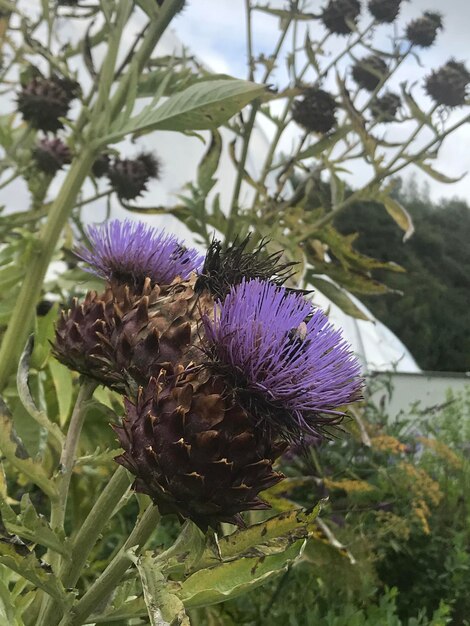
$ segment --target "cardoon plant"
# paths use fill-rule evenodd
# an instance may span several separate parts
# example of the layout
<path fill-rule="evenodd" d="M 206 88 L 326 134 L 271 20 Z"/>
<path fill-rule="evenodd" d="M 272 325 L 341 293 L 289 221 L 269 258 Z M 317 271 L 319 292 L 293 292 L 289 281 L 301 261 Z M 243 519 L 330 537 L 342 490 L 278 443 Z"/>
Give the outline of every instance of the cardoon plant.
<path fill-rule="evenodd" d="M 240 401 L 254 411 L 255 419 L 298 437 L 303 432 L 318 432 L 321 426 L 335 423 L 341 414 L 340 407 L 360 398 L 361 383 L 359 364 L 352 354 L 349 346 L 320 309 L 316 309 L 300 294 L 295 294 L 268 282 L 253 280 L 234 287 L 222 303 L 217 303 L 213 318 L 205 315 L 203 321 L 206 337 L 206 347 L 214 369 L 227 377 Z"/>
<path fill-rule="evenodd" d="M 111 283 L 125 284 L 136 291 L 142 290 L 146 278 L 149 278 L 152 285 L 168 285 L 178 276 L 185 279 L 202 264 L 203 257 L 195 249 L 187 248 L 174 236 L 155 229 L 141 222 L 112 220 L 104 226 L 91 226 L 88 230 L 89 246 L 80 246 L 76 251 L 77 256 L 87 264 L 90 271 Z"/>
<path fill-rule="evenodd" d="M 34 3 L 34 17 L 24 8 L 28 3 L 3 0 L 0 38 L 5 115 L 0 116 L 0 187 L 16 201 L 13 184 L 26 183 L 31 203 L 2 213 L 0 315 L 0 446 L 2 462 L 0 568 L 2 577 L 0 613 L 17 626 L 81 626 L 88 623 L 134 623 L 146 616 L 154 623 L 189 624 L 185 611 L 227 600 L 298 564 L 306 541 L 315 533 L 317 510 L 278 509 L 272 494 L 286 485 L 276 464 L 282 450 L 329 432 L 344 417 L 345 405 L 361 396 L 357 365 L 340 335 L 308 300 L 310 290 L 326 288 L 330 298 L 356 315 L 362 315 L 345 290 L 381 294 L 386 288 L 372 277 L 374 269 L 398 269 L 356 253 L 351 237 L 339 234 L 333 218 L 358 200 L 381 203 L 408 237 L 412 230 L 411 218 L 395 199 L 390 181 L 413 162 L 442 181 L 432 162 L 445 138 L 469 119 L 463 112 L 469 81 L 465 65 L 455 62 L 428 74 L 424 87 L 433 100 L 430 112 L 421 111 L 420 97 L 404 84 L 400 96 L 387 92 L 389 80 L 404 62 L 414 62 L 414 44 L 398 27 L 378 44 L 373 37 L 395 18 L 401 2 L 326 0 L 311 14 L 300 1 L 280 9 L 252 0 L 246 0 L 248 80 L 211 74 L 195 55 L 176 49 L 170 59 L 160 37 L 185 5 L 184 0 L 134 0 Z M 175 198 L 175 206 L 158 206 L 148 182 L 160 176 L 160 162 L 140 145 L 133 157 L 125 152 L 129 139 L 138 144 L 144 134 L 160 154 L 162 132 L 181 132 L 181 140 L 207 146 L 191 180 Z M 108 221 L 117 209 L 131 214 L 168 215 L 183 222 L 207 252 L 204 258 L 173 236 L 132 221 Z M 272 121 L 261 160 L 251 158 L 252 141 L 261 115 Z M 259 50 L 253 27 L 260 15 L 272 24 L 273 49 Z M 362 158 L 371 174 L 357 189 L 349 189 L 343 175 Z M 382 122 L 409 123 L 410 133 L 397 145 Z M 160 512 L 177 514 L 164 523 L 178 540 L 164 553 Z M 296 144 L 288 155 L 279 150 L 290 127 Z M 219 181 L 221 162 L 234 165 L 234 176 Z M 455 107 L 451 122 L 435 105 Z M 226 522 L 250 527 L 230 534 Z M 74 258 L 72 236 L 79 234 L 82 240 Z M 105 226 L 86 228 L 106 213 Z M 361 9 L 368 7 L 373 18 L 362 20 Z M 423 34 L 435 37 L 436 23 Z"/>

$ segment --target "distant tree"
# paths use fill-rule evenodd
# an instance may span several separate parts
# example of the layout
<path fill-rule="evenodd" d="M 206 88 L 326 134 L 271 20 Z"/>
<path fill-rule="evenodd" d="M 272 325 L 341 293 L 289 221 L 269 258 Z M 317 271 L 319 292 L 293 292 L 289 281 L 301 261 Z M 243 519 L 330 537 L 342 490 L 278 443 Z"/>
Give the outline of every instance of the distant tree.
<path fill-rule="evenodd" d="M 383 270 L 373 270 L 374 277 L 385 282 L 396 291 L 380 297 L 360 296 L 364 302 L 376 316 L 394 331 L 411 351 L 424 370 L 470 372 L 470 248 L 468 244 L 470 237 L 470 208 L 466 202 L 458 199 L 444 200 L 434 203 L 430 201 L 426 190 L 420 190 L 414 183 L 401 187 L 398 198 L 411 215 L 415 225 L 416 233 L 404 244 L 402 234 L 392 219 L 373 202 L 357 204 L 337 218 L 335 225 L 342 234 L 359 233 L 354 247 L 362 253 L 384 261 L 395 261 L 405 269 L 407 273 L 384 274 Z"/>

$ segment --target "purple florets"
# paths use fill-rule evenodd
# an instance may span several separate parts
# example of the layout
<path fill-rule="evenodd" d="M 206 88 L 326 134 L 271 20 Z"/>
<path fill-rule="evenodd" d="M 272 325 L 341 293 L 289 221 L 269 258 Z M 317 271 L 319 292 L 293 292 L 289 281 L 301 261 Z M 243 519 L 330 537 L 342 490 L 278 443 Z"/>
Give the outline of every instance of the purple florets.
<path fill-rule="evenodd" d="M 320 309 L 316 309 L 300 294 L 293 293 L 264 281 L 254 280 L 234 287 L 224 301 L 216 305 L 213 321 L 208 315 L 203 318 L 206 339 L 215 362 L 229 368 L 245 385 L 247 389 L 262 397 L 270 404 L 282 410 L 283 420 L 290 420 L 292 424 L 284 423 L 287 431 L 298 428 L 316 432 L 320 423 L 326 423 L 321 414 L 339 415 L 338 408 L 360 398 L 362 383 L 359 364 L 340 332 L 334 328 Z"/>
<path fill-rule="evenodd" d="M 89 271 L 111 282 L 128 285 L 132 288 L 138 290 L 142 287 L 146 278 L 150 278 L 153 284 L 169 284 L 178 276 L 185 280 L 191 272 L 200 268 L 204 258 L 195 249 L 187 248 L 173 235 L 158 230 L 141 222 L 113 220 L 103 226 L 90 226 L 87 232 L 91 248 L 82 246 L 75 251 L 76 255 L 90 266 Z"/>

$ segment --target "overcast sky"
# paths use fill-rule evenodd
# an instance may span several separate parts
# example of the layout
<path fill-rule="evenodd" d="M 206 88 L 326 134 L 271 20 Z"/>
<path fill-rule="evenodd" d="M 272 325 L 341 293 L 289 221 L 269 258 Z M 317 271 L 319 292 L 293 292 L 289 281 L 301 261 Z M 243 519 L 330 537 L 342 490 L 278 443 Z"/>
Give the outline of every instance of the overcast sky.
<path fill-rule="evenodd" d="M 189 0 L 187 7 L 174 23 L 177 36 L 212 68 L 217 71 L 226 72 L 239 77 L 246 77 L 246 58 L 244 0 Z M 394 86 L 404 80 L 417 83 L 414 93 L 425 108 L 429 107 L 430 101 L 424 94 L 420 85 L 430 70 L 443 64 L 451 57 L 470 63 L 469 31 L 470 27 L 470 0 L 448 0 L 444 3 L 440 0 L 404 0 L 397 25 L 398 32 L 403 32 L 405 26 L 410 20 L 420 16 L 424 10 L 438 11 L 444 14 L 445 31 L 439 34 L 437 41 L 432 48 L 420 51 L 421 68 L 416 59 L 408 58 L 394 80 Z M 446 140 L 441 150 L 439 158 L 434 164 L 443 173 L 454 177 L 470 171 L 470 125 L 468 124 Z M 278 20 L 259 13 L 253 29 L 257 52 L 270 53 L 278 35 Z M 470 174 L 459 182 L 451 185 L 445 185 L 422 175 L 417 171 L 420 180 L 429 180 L 432 198 L 459 196 L 470 200 Z M 377 28 L 375 41 L 386 46 L 391 27 L 385 24 Z M 359 165 L 353 174 L 357 183 L 366 181 L 366 170 Z M 294 142 L 292 132 L 287 134 L 281 146 L 284 151 L 291 150 Z M 306 5 L 310 11 L 317 12 L 327 3 L 313 0 Z M 321 25 L 310 25 L 311 39 L 321 36 Z M 334 37 L 333 46 L 344 46 L 344 37 Z M 361 24 L 366 23 L 370 18 L 365 9 Z M 272 6 L 282 7 L 285 2 L 271 2 Z M 463 110 L 457 110 L 455 116 L 461 115 Z M 417 168 L 408 168 L 408 175 Z"/>

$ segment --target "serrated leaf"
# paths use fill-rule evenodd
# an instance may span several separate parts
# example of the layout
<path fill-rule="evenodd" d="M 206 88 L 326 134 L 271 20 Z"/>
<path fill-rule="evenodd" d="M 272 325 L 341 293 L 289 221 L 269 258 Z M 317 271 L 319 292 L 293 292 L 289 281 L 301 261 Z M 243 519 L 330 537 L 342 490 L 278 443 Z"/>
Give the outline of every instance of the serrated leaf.
<path fill-rule="evenodd" d="M 457 177 L 451 177 L 447 176 L 436 170 L 428 164 L 421 161 L 414 161 L 414 164 L 435 180 L 442 183 L 450 184 L 458 182 L 466 176 L 467 172 L 464 173 Z"/>
<path fill-rule="evenodd" d="M 343 312 L 357 319 L 361 319 L 366 321 L 370 321 L 370 318 L 354 303 L 345 290 L 325 278 L 321 278 L 312 272 L 308 272 L 308 283 L 315 287 L 334 304 L 338 306 Z"/>
<path fill-rule="evenodd" d="M 406 83 L 402 83 L 401 86 L 403 96 L 406 103 L 407 104 L 412 116 L 417 120 L 430 127 L 435 133 L 436 131 L 432 120 L 432 116 L 426 113 L 422 110 L 414 99 L 410 92 L 406 91 Z"/>
<path fill-rule="evenodd" d="M 24 494 L 21 503 L 21 511 L 18 516 L 5 502 L 0 500 L 0 506 L 3 522 L 8 532 L 34 543 L 39 544 L 56 552 L 67 558 L 70 556 L 70 551 L 68 546 L 65 542 L 65 536 L 60 537 L 50 526 L 46 519 L 38 514 L 31 501 L 28 494 Z"/>
<path fill-rule="evenodd" d="M 57 490 L 47 475 L 43 466 L 39 463 L 33 461 L 30 457 L 22 442 L 15 433 L 9 411 L 2 399 L 0 399 L 0 449 L 8 461 L 19 471 L 24 474 L 46 494 L 54 500 L 57 496 Z"/>
<path fill-rule="evenodd" d="M 302 553 L 306 540 L 299 540 L 294 543 L 286 550 L 279 554 L 247 558 L 242 558 L 206 569 L 200 570 L 181 583 L 181 589 L 177 592 L 187 609 L 214 604 L 239 596 L 258 587 L 286 570 Z"/>
<path fill-rule="evenodd" d="M 20 546 L 6 539 L 0 540 L 0 563 L 1 563 L 27 580 L 31 582 L 34 586 L 38 587 L 57 600 L 64 606 L 71 602 L 72 598 L 72 593 L 68 599 L 61 582 L 51 573 L 49 566 L 40 562 L 36 557 L 33 552 L 29 551 L 24 544 Z"/>
<path fill-rule="evenodd" d="M 252 100 L 260 96 L 264 92 L 265 86 L 246 81 L 234 79 L 226 80 L 206 81 L 192 86 L 170 97 L 161 105 L 156 108 L 152 107 L 147 107 L 139 114 L 121 126 L 112 128 L 110 135 L 102 139 L 103 143 L 118 141 L 127 134 L 149 132 L 155 130 L 191 131 L 200 130 L 210 130 L 222 125 Z"/>
<path fill-rule="evenodd" d="M 378 199 L 384 206 L 388 213 L 399 227 L 404 231 L 403 242 L 407 241 L 414 233 L 414 227 L 412 219 L 407 210 L 396 200 L 387 194 L 383 194 Z"/>
<path fill-rule="evenodd" d="M 150 622 L 152 626 L 190 626 L 189 618 L 187 617 L 183 603 L 179 597 L 173 592 L 175 585 L 170 585 L 163 575 L 159 565 L 152 553 L 148 552 L 134 560 L 140 575 L 144 594 L 144 598 L 147 609 Z"/>
<path fill-rule="evenodd" d="M 329 149 L 348 134 L 352 129 L 352 125 L 345 124 L 333 132 L 323 137 L 311 146 L 302 151 L 298 156 L 298 160 L 302 160 L 308 158 L 317 157 L 322 154 L 325 150 Z"/>

